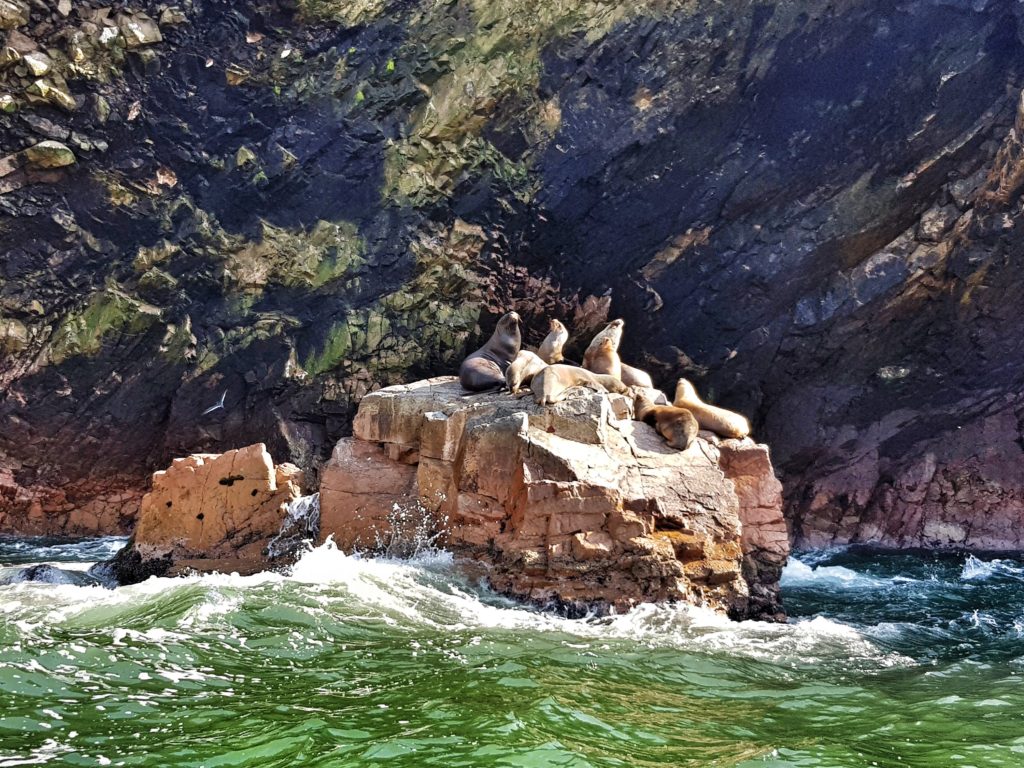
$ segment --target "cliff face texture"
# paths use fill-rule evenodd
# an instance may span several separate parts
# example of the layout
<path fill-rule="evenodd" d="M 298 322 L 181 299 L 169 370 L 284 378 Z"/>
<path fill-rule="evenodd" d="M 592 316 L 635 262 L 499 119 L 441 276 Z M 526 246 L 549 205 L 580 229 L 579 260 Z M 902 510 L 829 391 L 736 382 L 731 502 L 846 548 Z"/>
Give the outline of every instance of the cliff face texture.
<path fill-rule="evenodd" d="M 10 0 L 0 4 L 0 525 L 6 530 L 81 532 L 130 526 L 150 472 L 177 455 L 265 442 L 273 455 L 316 474 L 368 390 L 425 375 L 451 372 L 504 309 L 516 308 L 538 342 L 548 313 L 566 319 L 578 342 L 609 313 L 626 319 L 625 356 L 669 388 L 680 373 L 696 380 L 712 401 L 752 416 L 757 439 L 772 446 L 797 544 L 874 541 L 896 546 L 1018 547 L 1024 501 L 1021 184 L 1024 180 L 1021 13 L 1013 0 L 872 2 L 451 2 L 153 2 L 44 4 Z"/>

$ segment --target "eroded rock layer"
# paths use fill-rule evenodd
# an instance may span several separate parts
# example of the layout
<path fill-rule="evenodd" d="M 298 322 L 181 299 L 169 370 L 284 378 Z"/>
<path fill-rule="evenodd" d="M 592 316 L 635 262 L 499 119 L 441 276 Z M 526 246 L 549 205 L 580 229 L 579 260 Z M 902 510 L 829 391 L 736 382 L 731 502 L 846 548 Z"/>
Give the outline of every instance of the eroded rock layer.
<path fill-rule="evenodd" d="M 578 611 L 598 606 L 623 608 L 644 601 L 678 600 L 707 605 L 740 617 L 779 617 L 778 579 L 789 549 L 778 480 L 774 476 L 766 447 L 749 440 L 718 441 L 706 433 L 684 452 L 669 448 L 651 426 L 632 420 L 632 403 L 620 395 L 585 393 L 548 408 L 505 394 L 466 395 L 454 378 L 447 377 L 392 387 L 365 396 L 355 417 L 353 438 L 341 439 L 323 473 L 321 485 L 321 538 L 332 537 L 343 549 L 402 550 L 415 545 L 414 537 L 440 531 L 444 545 L 487 566 L 486 579 L 501 592 Z"/>

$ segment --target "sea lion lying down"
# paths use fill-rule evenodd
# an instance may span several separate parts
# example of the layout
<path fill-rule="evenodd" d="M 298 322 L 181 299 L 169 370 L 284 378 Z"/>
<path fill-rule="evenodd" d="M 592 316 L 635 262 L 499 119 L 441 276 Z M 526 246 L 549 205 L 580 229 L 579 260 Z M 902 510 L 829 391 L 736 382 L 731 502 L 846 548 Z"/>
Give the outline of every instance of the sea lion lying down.
<path fill-rule="evenodd" d="M 670 446 L 679 450 L 685 450 L 697 435 L 699 428 L 698 421 L 690 411 L 684 408 L 669 406 L 656 405 L 643 394 L 637 394 L 634 403 L 635 419 L 646 423 L 654 427 Z"/>
<path fill-rule="evenodd" d="M 542 405 L 550 405 L 565 399 L 567 389 L 580 386 L 599 392 L 612 392 L 622 394 L 628 394 L 632 391 L 618 379 L 609 375 L 597 374 L 575 366 L 557 364 L 548 366 L 534 376 L 531 388 L 536 403 Z"/>
<path fill-rule="evenodd" d="M 527 350 L 521 350 L 506 371 L 505 376 L 505 383 L 510 392 L 514 395 L 518 393 L 521 387 L 529 384 L 537 373 L 544 369 L 548 365 L 538 355 Z"/>
<path fill-rule="evenodd" d="M 701 428 L 709 430 L 727 438 L 746 438 L 750 432 L 749 423 L 745 417 L 729 410 L 706 404 L 700 399 L 693 385 L 685 379 L 680 378 L 677 384 L 673 405 L 691 411 Z"/>

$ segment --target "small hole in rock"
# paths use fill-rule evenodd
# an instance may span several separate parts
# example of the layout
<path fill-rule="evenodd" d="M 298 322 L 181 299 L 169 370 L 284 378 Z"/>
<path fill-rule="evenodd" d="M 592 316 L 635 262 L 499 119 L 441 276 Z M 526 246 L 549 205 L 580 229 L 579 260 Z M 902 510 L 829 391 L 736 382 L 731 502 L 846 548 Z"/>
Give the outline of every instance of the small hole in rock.
<path fill-rule="evenodd" d="M 251 492 L 251 496 L 255 497 L 258 493 L 258 491 L 257 489 L 253 489 Z"/>
<path fill-rule="evenodd" d="M 171 508 L 173 503 L 172 501 L 167 501 L 166 503 L 166 507 L 169 508 Z"/>
<path fill-rule="evenodd" d="M 200 513 L 196 515 L 196 519 L 200 521 L 204 520 L 204 513 Z"/>

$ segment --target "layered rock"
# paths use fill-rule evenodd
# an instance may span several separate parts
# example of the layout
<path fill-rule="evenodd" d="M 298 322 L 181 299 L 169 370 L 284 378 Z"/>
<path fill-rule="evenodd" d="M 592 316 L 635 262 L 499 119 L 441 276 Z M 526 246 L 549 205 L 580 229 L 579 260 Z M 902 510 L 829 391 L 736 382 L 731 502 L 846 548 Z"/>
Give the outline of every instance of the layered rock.
<path fill-rule="evenodd" d="M 744 412 L 773 448 L 794 530 L 802 542 L 956 542 L 961 536 L 925 536 L 919 520 L 954 521 L 964 532 L 990 525 L 986 510 L 1016 510 L 1024 487 L 1012 471 L 1024 380 L 1020 124 L 1015 115 L 1024 69 L 1019 2 L 872 1 L 535 3 L 530 13 L 506 13 L 503 3 L 457 0 L 453 4 L 289 1 L 162 4 L 7 0 L 0 6 L 0 213 L 0 422 L 0 465 L 12 477 L 0 499 L 6 532 L 20 530 L 36 500 L 54 531 L 66 530 L 59 510 L 113 502 L 128 521 L 150 473 L 178 455 L 267 441 L 274 455 L 314 472 L 348 428 L 363 393 L 407 378 L 450 371 L 510 307 L 526 318 L 528 342 L 541 341 L 549 314 L 566 320 L 578 342 L 607 309 L 626 319 L 631 357 L 665 386 L 686 374 L 713 403 Z M 52 169 L 25 165 L 23 151 L 48 140 L 67 146 L 76 162 Z M 989 440 L 991 419 L 1002 422 L 995 442 L 962 456 L 960 434 Z M 226 388 L 229 408 L 201 416 Z M 967 496 L 982 500 L 972 521 Z"/>
<path fill-rule="evenodd" d="M 285 520 L 290 502 L 299 497 L 303 478 L 301 470 L 288 463 L 275 466 L 263 443 L 219 454 L 197 454 L 175 460 L 167 470 L 156 472 L 152 479 L 152 490 L 143 498 L 135 531 L 127 546 L 111 562 L 118 583 L 129 584 L 156 575 L 172 574 L 186 569 L 252 572 L 267 566 L 266 548 Z"/>
<path fill-rule="evenodd" d="M 343 549 L 407 549 L 408 537 L 436 531 L 454 552 L 487 564 L 487 579 L 497 590 L 543 604 L 554 603 L 575 612 L 601 606 L 622 608 L 644 601 L 678 600 L 708 605 L 737 617 L 776 617 L 781 615 L 777 581 L 789 549 L 779 486 L 765 448 L 749 440 L 720 442 L 706 432 L 686 451 L 671 450 L 650 426 L 632 420 L 632 402 L 622 396 L 579 391 L 579 395 L 549 408 L 503 394 L 466 395 L 452 376 L 382 389 L 363 398 L 354 422 L 354 436 L 340 441 L 321 478 L 321 538 L 332 537 Z"/>

